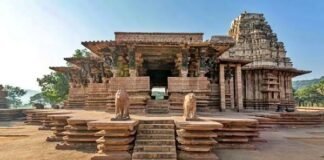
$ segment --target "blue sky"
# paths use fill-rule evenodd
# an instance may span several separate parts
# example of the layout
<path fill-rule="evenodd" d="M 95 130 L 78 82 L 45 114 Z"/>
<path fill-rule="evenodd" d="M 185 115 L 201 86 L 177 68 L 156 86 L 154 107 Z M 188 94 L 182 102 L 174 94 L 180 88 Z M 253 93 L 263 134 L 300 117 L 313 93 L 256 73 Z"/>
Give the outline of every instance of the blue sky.
<path fill-rule="evenodd" d="M 0 42 L 1 46 L 0 57 L 0 84 L 8 84 L 20 86 L 24 88 L 40 90 L 35 79 L 50 72 L 48 66 L 56 66 L 65 65 L 63 58 L 71 56 L 75 49 L 82 48 L 80 42 L 90 40 L 103 40 L 114 39 L 114 31 L 173 32 L 204 32 L 204 38 L 209 39 L 211 35 L 226 35 L 229 28 L 231 21 L 241 13 L 245 11 L 263 13 L 280 41 L 284 42 L 288 55 L 292 60 L 295 67 L 300 69 L 313 70 L 311 74 L 301 76 L 295 79 L 305 79 L 316 78 L 324 75 L 324 12 L 324 1 L 320 0 L 244 0 L 157 0 L 27 0 L 0 0 Z"/>

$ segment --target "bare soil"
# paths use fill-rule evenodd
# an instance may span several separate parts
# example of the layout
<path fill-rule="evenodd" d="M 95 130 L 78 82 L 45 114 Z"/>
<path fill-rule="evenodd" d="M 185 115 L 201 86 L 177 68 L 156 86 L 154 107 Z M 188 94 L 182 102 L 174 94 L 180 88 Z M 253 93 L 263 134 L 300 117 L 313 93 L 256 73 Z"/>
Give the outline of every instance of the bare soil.
<path fill-rule="evenodd" d="M 236 149 L 216 150 L 214 151 L 221 160 L 324 160 L 324 126 L 319 127 L 297 128 L 288 128 L 272 129 L 261 132 L 261 138 L 268 142 L 261 142 L 257 143 L 257 149 L 255 150 Z M 90 152 L 71 150 L 56 150 L 55 148 L 56 142 L 45 142 L 46 137 L 52 135 L 52 131 L 43 131 L 38 130 L 38 126 L 26 125 L 21 122 L 0 122 L 0 160 L 89 160 L 94 153 Z M 138 118 L 140 116 L 134 116 L 134 118 Z M 151 117 L 148 119 L 153 119 L 156 117 Z"/>

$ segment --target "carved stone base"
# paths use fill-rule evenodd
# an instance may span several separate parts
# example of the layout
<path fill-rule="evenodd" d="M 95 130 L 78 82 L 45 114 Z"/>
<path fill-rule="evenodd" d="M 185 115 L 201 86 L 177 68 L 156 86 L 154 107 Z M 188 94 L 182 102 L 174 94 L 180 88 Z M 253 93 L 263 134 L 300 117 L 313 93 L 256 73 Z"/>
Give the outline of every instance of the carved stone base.
<path fill-rule="evenodd" d="M 131 77 L 136 77 L 136 70 L 135 69 L 131 69 L 129 70 L 130 76 Z"/>
<path fill-rule="evenodd" d="M 187 77 L 188 73 L 188 70 L 181 69 L 180 73 L 181 75 L 181 77 Z"/>
<path fill-rule="evenodd" d="M 219 160 L 219 158 L 214 153 L 210 152 L 192 152 L 180 151 L 178 154 L 178 159 L 181 160 Z"/>
<path fill-rule="evenodd" d="M 94 155 L 91 159 L 92 160 L 131 160 L 131 155 L 130 153 L 125 151 L 119 152 L 114 151 L 112 152 L 98 153 Z"/>
<path fill-rule="evenodd" d="M 205 77 L 206 71 L 204 70 L 200 70 L 199 73 L 199 77 Z"/>
<path fill-rule="evenodd" d="M 110 121 L 126 121 L 131 120 L 130 117 L 115 117 L 110 119 L 112 120 Z"/>
<path fill-rule="evenodd" d="M 55 148 L 59 150 L 74 150 L 72 149 L 81 150 L 89 150 L 96 151 L 96 143 L 60 143 L 56 145 Z"/>
<path fill-rule="evenodd" d="M 187 121 L 200 121 L 202 120 L 197 117 L 189 118 L 184 117 L 184 120 Z"/>
<path fill-rule="evenodd" d="M 56 142 L 63 141 L 63 138 L 61 137 L 54 136 L 50 136 L 46 138 L 46 141 L 49 142 Z"/>

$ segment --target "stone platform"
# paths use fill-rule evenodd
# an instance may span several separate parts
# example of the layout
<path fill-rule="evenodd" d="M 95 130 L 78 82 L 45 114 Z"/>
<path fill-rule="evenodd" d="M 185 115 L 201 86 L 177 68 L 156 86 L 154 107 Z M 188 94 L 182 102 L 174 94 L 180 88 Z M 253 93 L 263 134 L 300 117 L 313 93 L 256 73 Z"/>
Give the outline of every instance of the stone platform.
<path fill-rule="evenodd" d="M 259 122 L 261 127 L 268 128 L 266 127 L 292 126 L 309 126 L 320 125 L 324 124 L 324 112 L 295 112 L 291 113 L 265 113 L 253 114 Z"/>
<path fill-rule="evenodd" d="M 56 145 L 56 149 L 68 149 L 89 150 L 95 150 L 96 148 L 96 141 L 99 137 L 95 134 L 100 130 L 93 128 L 95 129 L 88 129 L 87 124 L 89 122 L 97 120 L 99 120 L 95 118 L 91 118 L 83 117 L 85 118 L 79 117 L 74 117 L 67 119 L 67 124 L 64 128 L 65 130 L 62 134 L 66 135 L 63 138 L 63 143 L 61 143 Z"/>
<path fill-rule="evenodd" d="M 213 118 L 213 121 L 223 124 L 223 128 L 218 129 L 215 131 L 218 136 L 217 138 L 218 144 L 215 145 L 215 148 L 220 149 L 254 149 L 256 148 L 254 142 L 258 140 L 259 140 L 259 134 L 260 136 L 258 125 L 258 121 L 254 119 L 249 119 L 227 118 Z"/>
<path fill-rule="evenodd" d="M 28 110 L 24 111 L 24 114 L 26 114 L 26 118 L 25 122 L 26 124 L 35 125 L 43 125 L 40 129 L 48 130 L 51 128 L 50 121 L 48 116 L 51 115 L 68 114 L 72 113 L 71 111 L 63 110 L 44 109 L 30 109 L 32 110 Z"/>
<path fill-rule="evenodd" d="M 205 121 L 201 120 L 202 121 L 176 121 L 177 133 L 177 138 L 178 146 L 177 146 L 179 150 L 178 159 L 183 160 L 199 160 L 203 159 L 210 160 L 218 160 L 218 157 L 214 154 L 211 151 L 213 147 L 217 142 L 214 138 L 218 137 L 214 130 L 222 128 L 223 126 L 221 123 L 209 121 Z"/>
<path fill-rule="evenodd" d="M 0 109 L 0 121 L 7 121 L 18 120 L 25 117 L 25 114 L 23 112 L 26 110 L 24 109 Z"/>
<path fill-rule="evenodd" d="M 138 120 L 120 121 L 111 121 L 108 119 L 104 120 L 94 121 L 88 123 L 88 130 L 94 129 L 101 130 L 94 135 L 98 136 L 102 136 L 96 140 L 98 152 L 90 159 L 95 160 L 107 160 L 105 159 L 114 160 L 131 160 L 131 152 L 133 149 L 133 143 L 135 138 L 136 128 L 138 124 Z"/>
<path fill-rule="evenodd" d="M 63 137 L 65 136 L 64 130 L 65 132 L 65 127 L 68 123 L 67 124 L 67 119 L 71 118 L 72 116 L 73 115 L 62 114 L 60 115 L 50 115 L 48 116 L 50 119 L 52 123 L 51 124 L 51 130 L 53 131 L 53 135 L 46 138 L 46 141 L 53 142 L 58 142 L 63 141 Z"/>
<path fill-rule="evenodd" d="M 213 153 L 221 149 L 257 149 L 257 142 L 264 141 L 260 135 L 262 120 L 267 119 L 274 121 L 274 119 L 297 121 L 313 120 L 322 121 L 323 117 L 323 113 L 284 113 L 280 114 L 276 113 L 245 113 L 229 112 L 223 113 L 201 114 L 199 121 L 183 121 L 183 117 L 178 114 L 161 114 L 157 115 L 147 114 L 131 114 L 132 121 L 109 121 L 114 115 L 110 113 L 95 111 L 73 110 L 60 110 L 54 114 L 52 109 L 52 114 L 45 110 L 38 111 L 28 111 L 34 116 L 42 117 L 42 114 L 48 114 L 49 123 L 54 135 L 47 138 L 48 141 L 56 141 L 61 143 L 57 145 L 56 149 L 72 149 L 79 150 L 80 148 L 91 151 L 97 150 L 98 152 L 91 159 L 131 159 L 135 160 L 142 159 L 211 159 L 215 160 L 218 157 Z"/>

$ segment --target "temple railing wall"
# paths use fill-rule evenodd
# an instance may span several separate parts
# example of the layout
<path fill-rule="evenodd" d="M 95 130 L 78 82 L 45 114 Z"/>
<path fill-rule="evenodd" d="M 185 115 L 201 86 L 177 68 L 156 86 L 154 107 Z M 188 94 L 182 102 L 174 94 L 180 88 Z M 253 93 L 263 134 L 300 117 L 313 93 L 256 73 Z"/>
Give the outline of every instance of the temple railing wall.
<path fill-rule="evenodd" d="M 209 111 L 210 108 L 209 105 L 211 89 L 210 83 L 207 77 L 168 77 L 168 90 L 170 106 L 170 112 L 183 112 L 183 106 L 184 96 L 189 93 L 193 93 L 196 95 L 197 101 L 197 111 Z"/>

